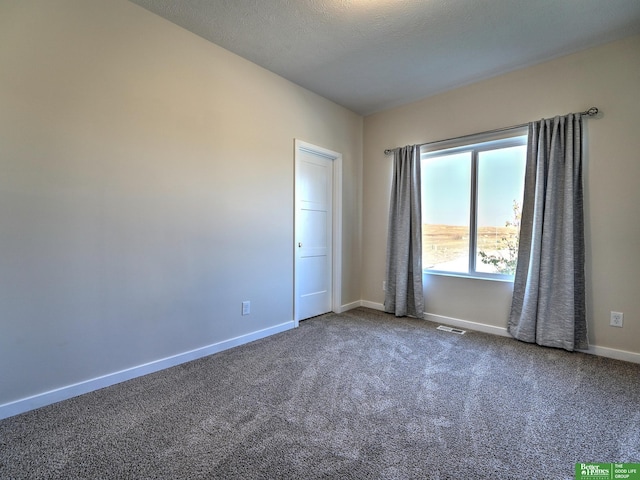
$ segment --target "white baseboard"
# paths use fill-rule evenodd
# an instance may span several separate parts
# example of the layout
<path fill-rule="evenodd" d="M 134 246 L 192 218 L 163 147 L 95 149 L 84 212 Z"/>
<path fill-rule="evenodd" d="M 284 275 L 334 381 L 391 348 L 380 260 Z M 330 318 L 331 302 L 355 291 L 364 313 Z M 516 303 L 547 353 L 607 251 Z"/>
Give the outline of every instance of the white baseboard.
<path fill-rule="evenodd" d="M 625 361 L 633 363 L 640 364 L 640 353 L 631 352 L 627 351 L 614 349 L 606 347 L 599 347 L 591 344 L 587 350 L 577 350 L 584 353 L 585 353 L 608 358 Z"/>
<path fill-rule="evenodd" d="M 335 313 L 342 313 L 355 308 L 362 306 L 362 302 L 358 300 L 359 301 L 357 301 L 342 305 L 337 309 Z"/>
<path fill-rule="evenodd" d="M 438 315 L 428 313 L 424 313 L 423 318 L 434 323 L 442 324 L 468 330 L 472 330 L 501 336 L 511 338 L 506 327 L 499 327 L 476 322 Z M 577 350 L 581 352 L 598 356 L 640 364 L 640 353 L 631 352 L 593 345 L 590 345 L 587 350 Z M 384 311 L 384 304 L 362 300 L 360 306 L 371 308 L 377 310 Z"/>
<path fill-rule="evenodd" d="M 152 373 L 216 353 L 272 335 L 294 328 L 296 322 L 290 321 L 278 325 L 176 355 L 67 386 L 56 389 L 8 403 L 0 405 L 0 420 L 64 400 L 141 376 Z M 510 337 L 506 328 L 493 326 L 471 321 L 438 315 L 425 313 L 423 319 L 436 323 L 503 336 Z M 614 359 L 640 364 L 640 353 L 638 353 L 591 345 L 588 350 L 580 350 L 581 352 Z M 361 306 L 384 312 L 384 304 L 362 300 L 342 305 L 339 313 Z"/>
<path fill-rule="evenodd" d="M 375 310 L 384 311 L 384 304 L 372 302 L 370 301 L 363 300 L 360 302 L 362 307 L 370 308 Z"/>
<path fill-rule="evenodd" d="M 505 337 L 511 337 L 506 328 L 489 325 L 471 321 L 427 313 L 424 313 L 423 319 L 436 323 L 442 324 L 468 330 L 473 330 Z"/>
<path fill-rule="evenodd" d="M 498 327 L 460 319 L 453 318 L 425 313 L 424 318 L 430 321 L 469 330 L 473 330 L 505 337 L 512 338 L 506 327 Z M 580 352 L 633 363 L 640 363 L 640 353 L 637 353 L 590 345 L 587 350 L 577 350 Z"/>
<path fill-rule="evenodd" d="M 6 418 L 106 387 L 194 360 L 294 328 L 294 322 L 290 321 L 281 324 L 227 340 L 165 358 L 123 370 L 35 395 L 5 404 L 0 405 L 0 419 Z"/>

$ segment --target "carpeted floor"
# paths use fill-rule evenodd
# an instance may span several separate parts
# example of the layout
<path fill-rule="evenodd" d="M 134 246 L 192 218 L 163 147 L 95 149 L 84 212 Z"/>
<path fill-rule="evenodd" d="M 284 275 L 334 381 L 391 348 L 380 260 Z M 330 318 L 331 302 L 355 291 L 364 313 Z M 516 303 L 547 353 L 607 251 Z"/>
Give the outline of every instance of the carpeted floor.
<path fill-rule="evenodd" d="M 436 330 L 434 324 L 361 308 L 341 314 L 329 314 L 302 322 L 300 327 L 250 344 L 27 413 L 0 421 L 0 479 L 209 479 L 310 479 L 314 478 L 377 479 L 572 479 L 576 462 L 640 462 L 640 365 L 524 344 L 511 339 L 474 332 L 461 336 Z"/>

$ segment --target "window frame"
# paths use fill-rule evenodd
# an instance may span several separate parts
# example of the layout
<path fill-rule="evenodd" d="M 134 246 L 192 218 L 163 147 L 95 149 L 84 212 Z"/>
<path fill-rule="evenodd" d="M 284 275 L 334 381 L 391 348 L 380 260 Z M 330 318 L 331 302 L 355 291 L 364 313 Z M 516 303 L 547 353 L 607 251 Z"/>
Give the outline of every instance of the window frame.
<path fill-rule="evenodd" d="M 423 274 L 458 277 L 475 279 L 514 282 L 514 275 L 476 271 L 478 219 L 478 165 L 479 153 L 504 148 L 527 145 L 528 139 L 528 126 L 519 126 L 486 133 L 472 135 L 425 144 L 420 147 L 420 160 L 447 155 L 471 152 L 471 163 L 470 208 L 469 229 L 468 272 L 457 272 L 427 268 L 423 267 Z"/>

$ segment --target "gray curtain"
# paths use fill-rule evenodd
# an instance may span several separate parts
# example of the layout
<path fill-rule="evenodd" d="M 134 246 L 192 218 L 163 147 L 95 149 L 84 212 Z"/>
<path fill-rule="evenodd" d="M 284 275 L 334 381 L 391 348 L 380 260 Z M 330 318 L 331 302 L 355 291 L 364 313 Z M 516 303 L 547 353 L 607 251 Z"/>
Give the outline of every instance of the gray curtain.
<path fill-rule="evenodd" d="M 588 348 L 585 300 L 583 192 L 582 185 L 582 121 L 580 113 L 529 123 L 526 173 L 517 268 L 515 274 L 513 298 L 508 326 L 509 334 L 520 340 L 550 347 L 562 348 L 570 351 Z"/>
<path fill-rule="evenodd" d="M 422 318 L 424 307 L 422 280 L 422 266 L 421 200 L 420 147 L 416 145 L 399 148 L 394 151 L 394 161 L 388 232 L 385 305 L 385 311 L 400 316 L 411 316 Z"/>

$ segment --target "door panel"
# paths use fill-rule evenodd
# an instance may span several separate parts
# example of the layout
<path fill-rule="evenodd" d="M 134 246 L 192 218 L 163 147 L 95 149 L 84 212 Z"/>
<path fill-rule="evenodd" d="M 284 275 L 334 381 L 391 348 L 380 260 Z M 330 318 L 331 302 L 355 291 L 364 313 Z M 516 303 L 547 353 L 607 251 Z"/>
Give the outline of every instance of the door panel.
<path fill-rule="evenodd" d="M 297 321 L 331 311 L 332 307 L 332 229 L 333 161 L 321 155 L 299 150 L 296 156 L 296 224 L 295 301 L 296 319 Z"/>
<path fill-rule="evenodd" d="M 300 233 L 299 241 L 303 244 L 305 249 L 326 249 L 328 246 L 327 229 L 328 215 L 326 211 L 318 210 L 313 210 L 307 206 L 303 206 L 300 211 L 302 226 L 302 230 Z"/>

